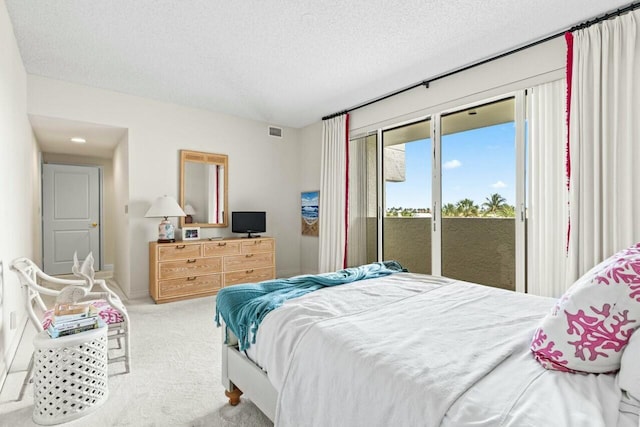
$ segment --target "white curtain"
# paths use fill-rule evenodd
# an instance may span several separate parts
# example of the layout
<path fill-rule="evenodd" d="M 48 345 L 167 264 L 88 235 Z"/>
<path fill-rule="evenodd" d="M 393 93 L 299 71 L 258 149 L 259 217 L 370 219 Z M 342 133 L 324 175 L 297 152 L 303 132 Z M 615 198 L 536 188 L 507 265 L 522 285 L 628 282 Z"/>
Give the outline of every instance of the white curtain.
<path fill-rule="evenodd" d="M 349 183 L 348 206 L 348 229 L 347 266 L 357 266 L 366 264 L 367 258 L 367 234 L 366 230 L 367 222 L 367 137 L 350 140 L 349 151 Z"/>
<path fill-rule="evenodd" d="M 570 140 L 571 177 L 569 190 L 570 228 L 568 259 L 567 282 L 571 283 L 594 265 L 616 252 L 640 240 L 640 182 L 638 176 L 640 161 L 640 35 L 639 27 L 640 11 L 636 10 L 573 33 L 573 68 L 571 89 Z"/>
<path fill-rule="evenodd" d="M 319 200 L 319 273 L 334 271 L 344 268 L 346 263 L 345 251 L 347 231 L 347 170 L 348 148 L 348 115 L 344 114 L 334 118 L 323 121 L 321 164 L 321 178 Z"/>
<path fill-rule="evenodd" d="M 565 292 L 567 222 L 568 218 L 568 195 L 566 181 L 566 82 L 564 79 L 540 85 L 529 90 L 528 122 L 529 142 L 528 168 L 529 174 L 528 186 L 527 247 L 528 260 L 527 269 L 527 292 L 531 294 L 554 297 L 560 297 Z"/>

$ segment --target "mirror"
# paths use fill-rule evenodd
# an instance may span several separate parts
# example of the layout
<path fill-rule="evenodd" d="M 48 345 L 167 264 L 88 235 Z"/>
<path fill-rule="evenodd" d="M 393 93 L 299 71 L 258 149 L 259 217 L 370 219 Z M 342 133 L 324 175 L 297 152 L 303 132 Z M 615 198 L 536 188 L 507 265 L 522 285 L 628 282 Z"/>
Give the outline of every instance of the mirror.
<path fill-rule="evenodd" d="M 188 216 L 180 218 L 181 227 L 187 226 L 200 227 L 228 227 L 227 207 L 228 169 L 228 156 L 226 155 L 185 150 L 181 150 L 180 177 L 180 205 Z"/>

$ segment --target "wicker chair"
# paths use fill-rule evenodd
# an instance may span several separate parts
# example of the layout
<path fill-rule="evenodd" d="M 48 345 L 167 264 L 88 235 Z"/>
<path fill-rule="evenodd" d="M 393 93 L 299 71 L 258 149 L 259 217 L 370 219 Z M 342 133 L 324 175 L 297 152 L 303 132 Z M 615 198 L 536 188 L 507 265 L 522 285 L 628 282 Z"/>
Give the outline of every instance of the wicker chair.
<path fill-rule="evenodd" d="M 74 274 L 83 280 L 71 280 L 58 278 L 47 275 L 32 261 L 26 258 L 19 258 L 13 261 L 10 267 L 18 276 L 22 285 L 27 290 L 26 301 L 28 316 L 39 333 L 46 329 L 53 319 L 53 302 L 63 300 L 67 302 L 90 302 L 98 308 L 100 317 L 108 326 L 108 339 L 116 341 L 117 346 L 110 353 L 120 350 L 117 357 L 109 357 L 109 363 L 124 362 L 124 373 L 130 372 L 130 325 L 128 313 L 124 305 L 116 293 L 111 290 L 102 279 L 94 279 L 93 260 L 91 253 L 80 268 L 76 255 L 74 255 L 75 264 L 73 268 Z M 32 358 L 19 398 L 21 399 L 27 384 L 31 380 Z M 47 307 L 44 300 L 52 300 L 51 307 Z M 93 290 L 94 286 L 98 288 L 97 292 Z"/>

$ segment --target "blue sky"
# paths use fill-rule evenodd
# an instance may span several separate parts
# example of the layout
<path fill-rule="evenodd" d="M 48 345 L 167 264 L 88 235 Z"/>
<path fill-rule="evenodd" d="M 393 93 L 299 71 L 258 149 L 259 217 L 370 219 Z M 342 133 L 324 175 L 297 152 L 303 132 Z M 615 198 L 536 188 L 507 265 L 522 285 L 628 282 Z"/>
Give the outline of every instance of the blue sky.
<path fill-rule="evenodd" d="M 490 194 L 498 193 L 507 199 L 507 203 L 515 206 L 515 133 L 514 122 L 447 135 L 442 137 L 442 198 L 443 204 L 456 202 L 464 198 L 471 198 L 477 205 L 481 205 Z M 386 182 L 386 207 L 421 208 L 431 207 L 431 139 L 426 139 L 405 144 L 406 154 L 406 181 L 398 183 Z"/>

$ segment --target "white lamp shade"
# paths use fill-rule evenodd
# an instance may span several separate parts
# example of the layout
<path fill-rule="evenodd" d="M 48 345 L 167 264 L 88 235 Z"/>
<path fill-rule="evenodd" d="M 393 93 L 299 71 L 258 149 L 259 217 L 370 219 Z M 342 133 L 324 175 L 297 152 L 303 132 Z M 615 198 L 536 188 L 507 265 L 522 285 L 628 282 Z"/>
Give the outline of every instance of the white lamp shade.
<path fill-rule="evenodd" d="M 181 209 L 176 200 L 169 196 L 165 196 L 159 197 L 155 200 L 147 212 L 146 211 L 145 217 L 182 217 L 186 216 L 185 212 Z"/>
<path fill-rule="evenodd" d="M 184 209 L 185 214 L 188 215 L 192 215 L 196 214 L 196 212 L 192 205 L 188 204 L 187 204 Z"/>

